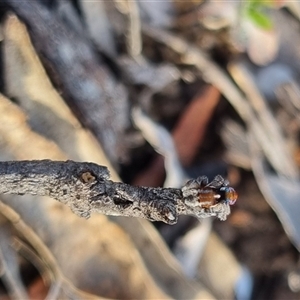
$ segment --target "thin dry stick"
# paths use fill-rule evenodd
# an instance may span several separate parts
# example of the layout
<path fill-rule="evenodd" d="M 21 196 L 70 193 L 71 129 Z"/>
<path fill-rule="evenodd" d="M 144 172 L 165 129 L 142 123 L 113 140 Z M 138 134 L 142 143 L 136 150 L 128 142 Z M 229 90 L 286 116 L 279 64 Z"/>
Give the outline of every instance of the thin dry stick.
<path fill-rule="evenodd" d="M 162 221 L 169 224 L 176 224 L 179 215 L 192 215 L 201 218 L 216 216 L 221 220 L 225 220 L 230 212 L 229 204 L 233 203 L 236 199 L 236 194 L 233 189 L 227 186 L 228 182 L 219 175 L 210 183 L 205 175 L 195 180 L 189 180 L 182 189 L 170 188 L 159 188 L 139 187 L 109 180 L 109 172 L 107 168 L 93 163 L 84 163 L 69 161 L 34 160 L 36 161 L 16 161 L 0 162 L 0 193 L 21 194 L 27 194 L 49 196 L 69 206 L 73 212 L 82 217 L 89 218 L 92 211 L 108 215 L 126 216 L 143 218 L 153 221 Z"/>
<path fill-rule="evenodd" d="M 291 161 L 286 152 L 281 151 L 285 163 L 283 164 L 274 153 L 274 147 L 267 143 L 271 134 L 257 118 L 251 106 L 248 101 L 230 79 L 223 70 L 217 66 L 214 62 L 210 60 L 208 56 L 198 48 L 178 37 L 170 33 L 155 27 L 143 24 L 143 33 L 162 43 L 180 55 L 183 62 L 187 64 L 192 64 L 202 72 L 204 80 L 212 84 L 220 90 L 223 95 L 224 95 L 247 125 L 254 133 L 256 140 L 258 141 L 273 167 L 279 173 L 291 178 L 297 177 L 298 173 L 289 161 Z"/>
<path fill-rule="evenodd" d="M 126 23 L 127 29 L 126 38 L 127 48 L 129 53 L 132 57 L 136 57 L 140 55 L 142 48 L 141 25 L 139 9 L 139 6 L 136 0 L 127 0 L 123 1 L 117 0 L 113 0 L 116 7 L 122 14 L 126 15 L 128 25 Z"/>
<path fill-rule="evenodd" d="M 138 5 L 136 1 L 136 0 L 132 1 L 132 0 L 127 2 L 128 6 L 128 12 L 129 24 L 127 41 L 129 53 L 134 57 L 140 55 L 142 48 L 141 27 L 139 11 Z"/>
<path fill-rule="evenodd" d="M 17 255 L 16 255 L 15 251 L 11 250 L 10 243 L 11 242 L 9 229 L 5 226 L 2 226 L 0 233 L 0 258 L 5 272 L 2 277 L 2 280 L 9 294 L 10 298 L 15 299 L 29 299 L 25 288 L 23 284 L 20 276 L 20 272 Z"/>
<path fill-rule="evenodd" d="M 37 252 L 29 245 L 24 240 L 24 239 L 25 238 L 21 239 L 17 236 L 14 236 L 13 241 L 11 244 L 11 246 L 20 256 L 24 258 L 33 265 L 40 275 L 45 285 L 46 286 L 50 286 L 52 281 L 53 281 L 54 275 L 48 266 L 44 263 L 43 258 L 39 256 Z M 26 237 L 26 239 L 30 238 L 31 237 Z"/>
<path fill-rule="evenodd" d="M 7 218 L 11 222 L 14 227 L 28 242 L 35 250 L 48 268 L 49 270 L 49 275 L 52 275 L 51 281 L 53 281 L 46 299 L 59 299 L 61 294 L 67 295 L 66 299 L 89 299 L 94 300 L 99 299 L 104 299 L 91 294 L 81 291 L 74 287 L 72 283 L 68 281 L 62 273 L 55 259 L 52 254 L 49 250 L 41 240 L 35 233 L 21 218 L 14 210 L 7 205 L 0 201 L 0 210 L 1 214 Z"/>
<path fill-rule="evenodd" d="M 279 168 L 283 166 L 289 170 L 286 172 L 296 178 L 298 177 L 298 171 L 291 154 L 289 151 L 283 136 L 282 131 L 277 121 L 272 114 L 269 107 L 267 105 L 266 101 L 263 97 L 255 84 L 253 77 L 245 65 L 242 61 L 236 61 L 231 63 L 230 63 L 228 68 L 231 75 L 234 79 L 237 84 L 244 92 L 256 113 L 258 119 L 265 129 L 268 134 L 266 136 L 266 142 L 270 145 L 266 146 L 269 147 L 268 156 L 274 162 L 276 161 Z"/>

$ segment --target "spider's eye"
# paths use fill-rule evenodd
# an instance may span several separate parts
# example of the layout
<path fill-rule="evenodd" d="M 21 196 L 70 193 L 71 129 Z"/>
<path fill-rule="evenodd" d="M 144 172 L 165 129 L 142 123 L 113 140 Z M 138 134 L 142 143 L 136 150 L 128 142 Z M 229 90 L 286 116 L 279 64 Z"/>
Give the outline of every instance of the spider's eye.
<path fill-rule="evenodd" d="M 236 201 L 238 197 L 238 195 L 236 191 L 231 187 L 227 187 L 226 190 L 226 194 L 225 192 L 226 200 L 230 203 L 228 204 L 233 205 Z"/>
<path fill-rule="evenodd" d="M 226 201 L 231 205 L 233 205 L 236 201 L 238 197 L 238 195 L 236 191 L 231 187 L 223 187 L 219 190 L 222 191 L 224 196 L 225 201 Z"/>

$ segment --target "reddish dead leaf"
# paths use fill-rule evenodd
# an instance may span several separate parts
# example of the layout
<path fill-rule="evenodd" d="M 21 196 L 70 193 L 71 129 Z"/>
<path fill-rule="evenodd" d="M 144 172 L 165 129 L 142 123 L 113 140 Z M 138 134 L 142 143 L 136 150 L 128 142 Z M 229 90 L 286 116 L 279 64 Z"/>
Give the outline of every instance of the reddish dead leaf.
<path fill-rule="evenodd" d="M 207 125 L 219 101 L 220 97 L 220 92 L 213 86 L 208 86 L 203 93 L 198 94 L 192 101 L 182 116 L 173 132 L 173 136 L 175 144 L 178 154 L 180 160 L 183 166 L 187 166 L 191 164 L 201 145 L 206 131 Z"/>
<path fill-rule="evenodd" d="M 161 155 L 157 155 L 153 160 L 153 161 L 148 167 L 148 168 L 140 172 L 135 178 L 132 183 L 134 185 L 145 186 L 149 186 L 154 187 L 161 186 L 163 182 L 165 177 L 164 164 L 164 159 Z M 155 176 L 152 175 L 155 174 Z"/>
<path fill-rule="evenodd" d="M 41 299 L 45 299 L 47 295 L 48 291 L 48 287 L 46 287 L 41 277 L 39 277 L 29 286 L 28 291 L 29 299 L 34 299 L 36 300 Z"/>
<path fill-rule="evenodd" d="M 183 114 L 173 132 L 174 142 L 178 152 L 179 159 L 184 167 L 191 164 L 201 145 L 206 131 L 207 125 L 220 99 L 220 92 L 213 86 L 208 86 L 205 91 L 198 94 L 191 102 Z M 137 175 L 132 184 L 136 185 L 153 186 L 161 186 L 164 178 L 164 160 L 162 156 L 157 156 L 149 167 L 139 174 Z"/>

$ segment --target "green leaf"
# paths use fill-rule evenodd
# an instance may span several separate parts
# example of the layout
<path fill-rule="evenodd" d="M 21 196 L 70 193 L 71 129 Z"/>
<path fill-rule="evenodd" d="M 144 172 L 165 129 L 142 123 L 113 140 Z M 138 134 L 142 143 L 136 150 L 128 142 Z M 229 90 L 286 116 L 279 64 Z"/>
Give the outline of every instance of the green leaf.
<path fill-rule="evenodd" d="M 254 7 L 274 7 L 276 2 L 276 0 L 251 0 L 247 2 L 249 6 Z"/>
<path fill-rule="evenodd" d="M 265 30 L 271 30 L 273 27 L 273 23 L 269 16 L 266 14 L 262 12 L 252 8 L 248 8 L 246 12 L 246 16 L 256 25 L 261 28 Z"/>

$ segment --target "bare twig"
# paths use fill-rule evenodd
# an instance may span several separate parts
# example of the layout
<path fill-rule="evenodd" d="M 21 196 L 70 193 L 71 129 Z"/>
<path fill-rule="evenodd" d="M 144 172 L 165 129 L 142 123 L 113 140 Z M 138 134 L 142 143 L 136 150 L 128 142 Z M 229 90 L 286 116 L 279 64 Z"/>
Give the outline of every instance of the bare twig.
<path fill-rule="evenodd" d="M 215 216 L 224 221 L 230 212 L 229 205 L 236 201 L 236 194 L 232 188 L 227 187 L 228 182 L 218 175 L 210 184 L 204 175 L 195 180 L 190 180 L 182 189 L 168 188 L 157 188 L 137 187 L 109 180 L 109 172 L 107 168 L 93 163 L 82 163 L 71 161 L 66 162 L 46 160 L 36 161 L 16 161 L 0 162 L 0 193 L 27 194 L 49 196 L 71 207 L 72 211 L 82 217 L 90 217 L 91 212 L 98 212 L 104 214 L 145 218 L 152 221 L 162 221 L 169 224 L 176 224 L 179 215 L 193 215 L 199 218 Z"/>
<path fill-rule="evenodd" d="M 126 38 L 127 38 L 127 46 L 129 54 L 134 57 L 139 56 L 141 53 L 142 48 L 141 27 L 140 17 L 138 4 L 136 0 L 132 0 L 134 1 L 115 1 L 115 4 L 123 14 L 127 15 L 128 21 L 128 26 Z"/>
<path fill-rule="evenodd" d="M 61 294 L 63 293 L 67 295 L 66 299 L 104 299 L 88 293 L 81 291 L 73 286 L 73 285 L 62 273 L 55 259 L 52 254 L 47 247 L 35 233 L 21 218 L 14 210 L 0 200 L 0 210 L 1 214 L 7 218 L 11 222 L 14 227 L 29 243 L 35 250 L 45 264 L 49 271 L 48 273 L 50 276 L 53 283 L 49 290 L 47 299 L 58 299 Z M 22 297 L 20 298 L 24 299 L 26 298 Z"/>
<path fill-rule="evenodd" d="M 46 286 L 50 286 L 55 279 L 55 273 L 51 270 L 49 266 L 44 260 L 42 256 L 33 249 L 33 247 L 29 246 L 28 243 L 24 241 L 24 237 L 27 242 L 30 239 L 31 239 L 31 235 L 27 236 L 27 235 L 20 232 L 17 232 L 22 234 L 23 239 L 17 236 L 14 236 L 11 246 L 18 254 L 33 265 L 39 273 L 45 285 Z M 13 211 L 13 209 L 8 206 L 7 206 L 12 212 L 12 214 L 17 213 Z M 5 204 L 0 202 L 0 207 Z M 25 222 L 21 219 L 20 217 L 21 222 Z M 4 216 L 6 212 L 4 210 Z M 15 226 L 15 230 L 16 228 L 18 226 Z M 41 243 L 43 243 L 42 240 Z"/>
<path fill-rule="evenodd" d="M 256 86 L 253 77 L 245 65 L 242 61 L 235 61 L 230 64 L 228 70 L 237 84 L 245 94 L 257 116 L 257 119 L 266 131 L 265 139 L 260 142 L 266 146 L 262 146 L 263 149 L 270 149 L 266 154 L 270 161 L 274 162 L 278 168 L 282 168 L 284 166 L 286 173 L 295 178 L 298 178 L 298 172 L 291 154 L 288 149 L 280 127 L 277 121 L 271 112 L 265 100 Z"/>
<path fill-rule="evenodd" d="M 273 150 L 277 147 L 272 144 L 264 142 L 273 134 L 268 130 L 269 126 L 265 128 L 264 123 L 260 122 L 248 100 L 233 83 L 222 69 L 215 64 L 202 50 L 190 44 L 183 39 L 163 30 L 147 25 L 143 25 L 142 29 L 145 34 L 160 42 L 170 48 L 177 53 L 181 55 L 181 60 L 187 64 L 191 64 L 193 65 L 202 72 L 204 80 L 210 83 L 219 89 L 220 92 L 224 95 L 247 125 L 253 132 L 256 139 L 262 147 L 264 152 L 269 159 L 272 166 L 278 173 L 290 178 L 298 178 L 298 171 L 292 166 L 288 153 L 281 151 L 281 155 L 283 155 L 284 163 L 282 163 L 282 160 L 278 160 L 278 156 L 276 151 Z"/>
<path fill-rule="evenodd" d="M 12 299 L 27 299 L 28 297 L 26 290 L 22 282 L 20 275 L 20 271 L 19 267 L 18 260 L 16 253 L 11 247 L 11 239 L 10 230 L 8 226 L 2 226 L 0 233 L 0 258 L 2 262 L 5 272 L 2 278 L 3 283 L 4 283 L 9 294 Z"/>

